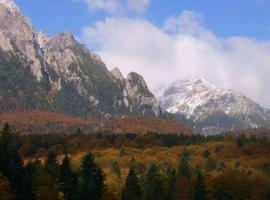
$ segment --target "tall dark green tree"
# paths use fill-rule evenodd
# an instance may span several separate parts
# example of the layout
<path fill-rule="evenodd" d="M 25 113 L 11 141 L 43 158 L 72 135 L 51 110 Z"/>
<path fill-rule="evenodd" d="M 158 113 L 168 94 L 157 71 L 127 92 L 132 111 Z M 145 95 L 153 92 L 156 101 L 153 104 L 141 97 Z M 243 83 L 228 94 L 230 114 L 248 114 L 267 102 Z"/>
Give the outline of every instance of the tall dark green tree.
<path fill-rule="evenodd" d="M 189 162 L 189 154 L 185 148 L 183 152 L 181 155 L 180 164 L 179 163 L 178 174 L 180 176 L 190 178 L 191 176 L 191 170 Z"/>
<path fill-rule="evenodd" d="M 57 158 L 56 154 L 52 151 L 51 150 L 48 154 L 47 158 L 45 162 L 45 169 L 48 174 L 52 177 L 55 182 L 56 182 L 58 175 L 59 166 L 57 162 Z"/>
<path fill-rule="evenodd" d="M 102 171 L 100 167 L 96 164 L 92 155 L 88 154 L 82 158 L 82 161 L 80 169 L 80 180 L 77 194 L 79 199 L 82 200 L 100 200 L 105 189 L 104 180 L 104 176 Z"/>
<path fill-rule="evenodd" d="M 8 168 L 10 158 L 9 157 L 8 147 L 10 142 L 11 137 L 10 135 L 11 133 L 10 128 L 8 123 L 6 123 L 1 133 L 0 142 L 0 172 L 1 170 L 6 177 L 9 169 Z"/>
<path fill-rule="evenodd" d="M 64 200 L 71 200 L 75 199 L 76 194 L 77 178 L 70 165 L 70 161 L 67 155 L 65 157 L 60 167 L 58 181 L 60 190 L 63 192 L 64 196 Z"/>
<path fill-rule="evenodd" d="M 208 200 L 208 194 L 205 186 L 204 179 L 200 171 L 197 173 L 197 177 L 194 189 L 193 199 L 196 200 Z"/>
<path fill-rule="evenodd" d="M 139 185 L 137 175 L 134 169 L 135 168 L 131 168 L 127 177 L 125 185 L 123 190 L 121 199 L 124 200 L 141 200 L 142 198 L 142 194 L 141 189 Z"/>
<path fill-rule="evenodd" d="M 36 198 L 35 194 L 34 193 L 33 188 L 34 182 L 33 184 L 34 178 L 34 164 L 29 162 L 25 167 L 24 170 L 24 174 L 22 184 L 22 192 L 23 190 L 22 196 L 24 200 L 35 200 Z"/>
<path fill-rule="evenodd" d="M 156 165 L 152 165 L 148 171 L 146 179 L 146 185 L 144 199 L 147 200 L 165 200 L 166 198 L 164 187 L 164 185 L 161 179 L 160 180 L 160 175 L 158 171 L 158 169 Z"/>
<path fill-rule="evenodd" d="M 22 161 L 19 154 L 18 155 L 18 151 L 15 140 L 17 138 L 11 134 L 11 131 L 8 123 L 7 122 L 4 126 L 0 139 L 0 171 L 2 171 L 3 175 L 9 180 L 10 184 L 11 187 L 14 192 L 15 198 L 16 200 L 20 200 L 23 199 L 22 193 L 23 193 L 22 187 L 23 171 L 23 166 Z"/>
<path fill-rule="evenodd" d="M 34 166 L 34 171 L 33 190 L 37 200 L 57 200 L 58 198 L 58 194 L 59 192 L 55 185 L 55 181 L 53 180 L 52 176 L 48 174 L 47 170 L 44 169 L 44 168 L 39 161 L 36 161 L 33 166 Z"/>
<path fill-rule="evenodd" d="M 175 169 L 173 169 L 169 171 L 168 178 L 168 187 L 167 196 L 167 200 L 172 200 L 173 195 L 175 188 L 175 184 L 177 180 L 177 173 Z"/>

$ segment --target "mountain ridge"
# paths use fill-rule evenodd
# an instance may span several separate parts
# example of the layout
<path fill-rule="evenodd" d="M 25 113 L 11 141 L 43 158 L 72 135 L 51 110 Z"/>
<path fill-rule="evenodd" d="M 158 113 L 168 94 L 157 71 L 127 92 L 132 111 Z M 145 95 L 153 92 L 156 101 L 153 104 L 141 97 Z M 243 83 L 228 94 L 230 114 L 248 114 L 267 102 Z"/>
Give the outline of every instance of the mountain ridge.
<path fill-rule="evenodd" d="M 78 42 L 70 32 L 62 32 L 55 36 L 47 36 L 45 33 L 37 32 L 29 19 L 23 15 L 19 7 L 11 0 L 0 0 L 0 72 L 1 70 L 0 81 L 3 83 L 0 87 L 0 111 L 19 110 L 43 110 L 53 112 L 60 112 L 68 114 L 87 116 L 91 115 L 96 116 L 103 116 L 107 115 L 118 116 L 129 114 L 134 115 L 146 115 L 161 116 L 162 112 L 156 99 L 150 91 L 142 77 L 136 73 L 130 73 L 127 77 L 120 80 L 114 76 L 114 74 L 108 70 L 106 65 L 97 54 L 93 53 L 83 45 Z"/>
<path fill-rule="evenodd" d="M 158 97 L 161 107 L 170 113 L 183 116 L 194 123 L 195 129 L 203 131 L 209 129 L 222 131 L 251 128 L 270 127 L 270 112 L 268 109 L 264 108 L 241 93 L 230 89 L 224 89 L 216 86 L 210 83 L 203 78 L 186 78 L 188 79 L 179 80 L 174 82 L 161 91 L 153 90 L 157 94 L 163 94 Z"/>

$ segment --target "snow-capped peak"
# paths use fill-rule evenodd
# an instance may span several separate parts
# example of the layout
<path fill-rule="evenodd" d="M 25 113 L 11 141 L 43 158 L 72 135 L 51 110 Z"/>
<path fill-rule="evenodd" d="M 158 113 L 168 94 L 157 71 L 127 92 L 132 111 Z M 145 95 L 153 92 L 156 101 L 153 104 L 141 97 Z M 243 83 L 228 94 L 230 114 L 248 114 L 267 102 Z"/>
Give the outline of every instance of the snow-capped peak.
<path fill-rule="evenodd" d="M 5 6 L 9 11 L 13 13 L 18 12 L 20 12 L 20 9 L 19 8 L 14 1 L 15 0 L 0 0 L 0 6 Z"/>
<path fill-rule="evenodd" d="M 218 124 L 227 123 L 237 123 L 241 121 L 240 127 L 248 128 L 253 127 L 258 127 L 262 124 L 268 124 L 270 127 L 270 118 L 269 111 L 261 107 L 240 92 L 235 91 L 218 87 L 210 83 L 203 78 L 195 78 L 191 77 L 183 80 L 179 80 L 172 83 L 164 90 L 163 95 L 159 96 L 158 97 L 161 107 L 167 111 L 174 114 L 179 114 L 203 126 L 202 124 L 209 123 L 213 126 L 221 126 Z M 235 124 L 227 128 L 229 129 L 234 128 Z M 160 94 L 159 92 L 154 94 Z M 218 123 L 213 125 L 212 123 Z"/>

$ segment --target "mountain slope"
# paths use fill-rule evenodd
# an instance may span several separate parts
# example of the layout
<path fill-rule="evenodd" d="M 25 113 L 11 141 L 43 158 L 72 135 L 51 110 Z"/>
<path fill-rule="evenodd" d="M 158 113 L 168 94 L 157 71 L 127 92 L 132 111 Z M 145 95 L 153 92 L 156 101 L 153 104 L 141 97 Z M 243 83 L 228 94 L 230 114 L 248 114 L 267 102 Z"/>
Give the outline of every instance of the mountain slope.
<path fill-rule="evenodd" d="M 159 98 L 160 105 L 167 111 L 174 114 L 184 116 L 194 123 L 196 129 L 205 131 L 214 130 L 228 130 L 263 127 L 270 127 L 270 112 L 240 93 L 232 90 L 228 90 L 220 88 L 208 82 L 202 78 L 197 79 L 193 78 L 177 81 L 161 91 L 159 89 L 158 93 L 163 93 Z"/>
<path fill-rule="evenodd" d="M 191 135 L 192 131 L 186 128 L 180 123 L 177 121 L 171 121 L 159 118 L 160 117 L 132 116 L 125 116 L 113 118 L 107 118 L 99 119 L 91 117 L 77 117 L 66 115 L 59 113 L 44 112 L 36 111 L 30 112 L 14 112 L 0 113 L 0 125 L 1 129 L 7 122 L 11 125 L 12 130 L 16 132 L 24 135 L 33 134 L 75 134 L 79 128 L 84 134 L 101 133 L 130 134 L 145 134 L 152 133 L 175 134 Z"/>
<path fill-rule="evenodd" d="M 17 110 L 41 110 L 59 112 L 72 115 L 84 115 L 98 116 L 111 115 L 116 116 L 126 114 L 136 115 L 140 114 L 154 116 L 159 116 L 162 114 L 156 99 L 148 89 L 142 77 L 135 73 L 130 73 L 127 78 L 122 77 L 121 80 L 115 76 L 115 70 L 110 72 L 102 61 L 99 56 L 91 52 L 84 46 L 76 41 L 71 33 L 64 32 L 52 37 L 47 36 L 41 32 L 37 33 L 34 28 L 29 19 L 24 16 L 16 4 L 11 0 L 0 0 L 0 79 L 1 83 L 0 88 L 0 111 Z"/>

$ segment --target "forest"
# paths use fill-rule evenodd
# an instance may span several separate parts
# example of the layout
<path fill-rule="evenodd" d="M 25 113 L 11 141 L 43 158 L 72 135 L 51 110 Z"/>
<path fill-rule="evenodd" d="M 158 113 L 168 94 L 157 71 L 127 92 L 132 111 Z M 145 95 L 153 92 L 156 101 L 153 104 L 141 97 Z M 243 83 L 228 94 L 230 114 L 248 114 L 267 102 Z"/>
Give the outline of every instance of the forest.
<path fill-rule="evenodd" d="M 270 199 L 270 146 L 267 138 L 258 138 L 254 135 L 247 135 L 243 134 L 214 136 L 188 135 L 155 133 L 151 132 L 143 135 L 128 133 L 124 134 L 102 133 L 86 135 L 78 128 L 77 133 L 72 135 L 68 134 L 32 135 L 20 135 L 13 132 L 7 123 L 1 132 L 0 143 L 0 200 L 121 200 L 187 200 L 191 199 L 198 200 L 215 199 L 219 200 Z"/>

